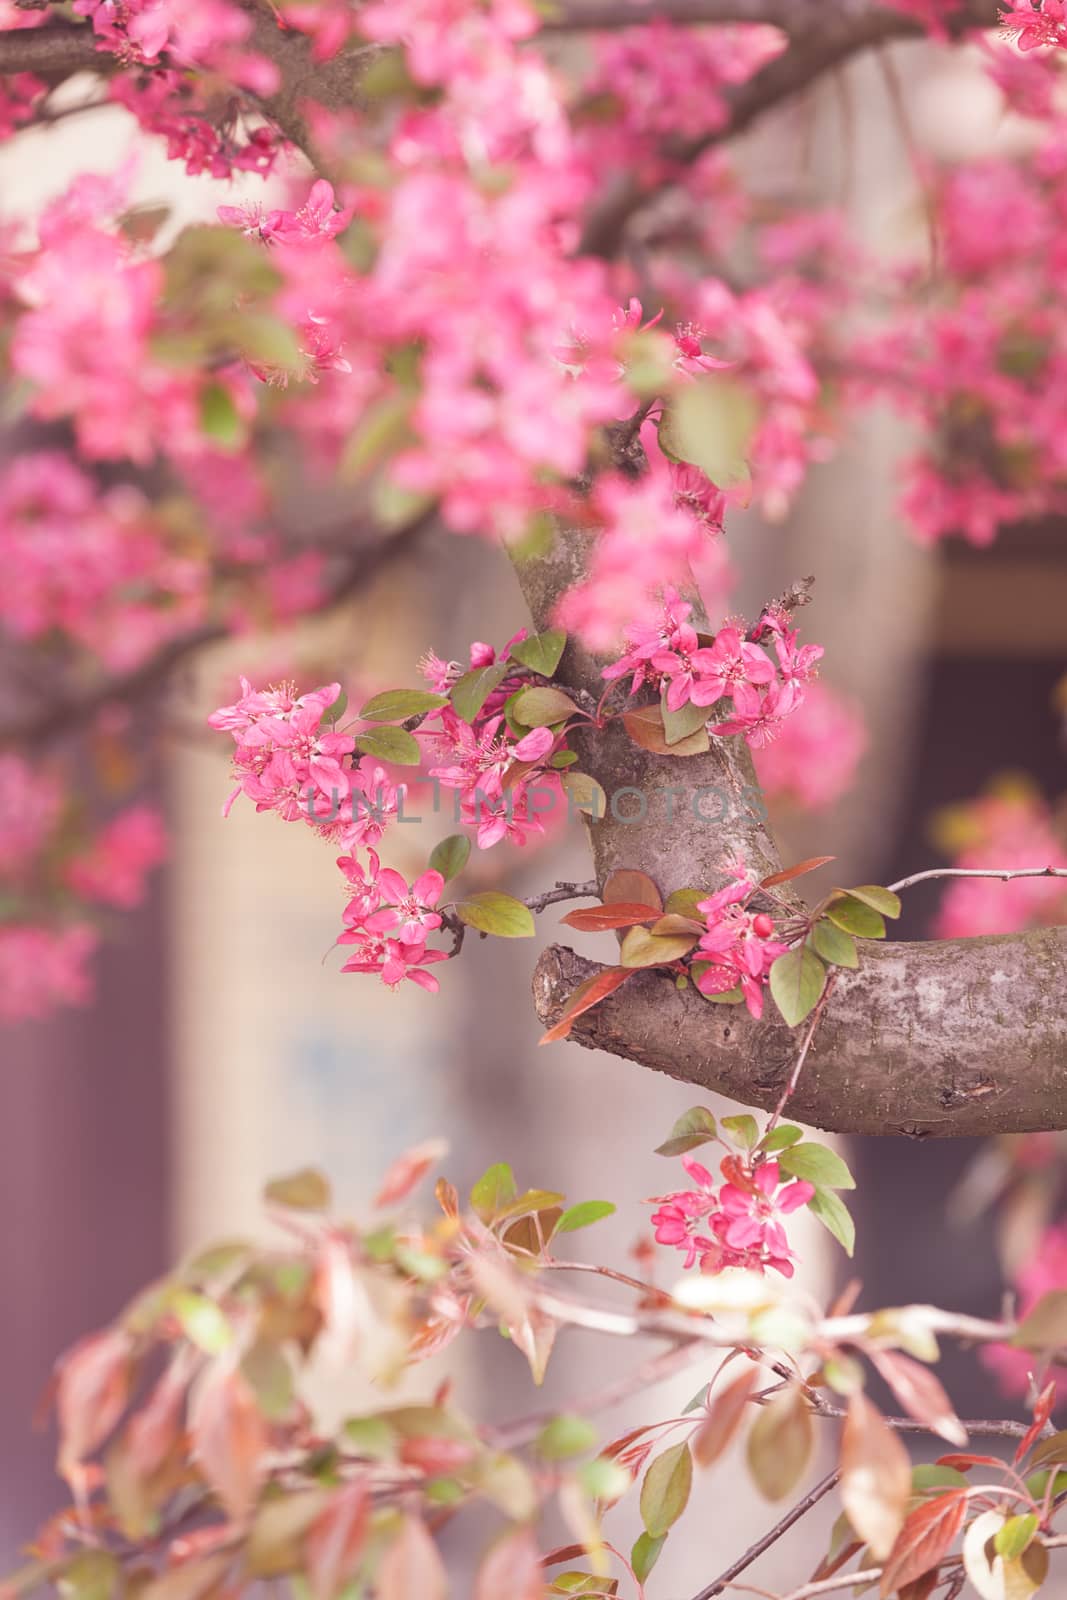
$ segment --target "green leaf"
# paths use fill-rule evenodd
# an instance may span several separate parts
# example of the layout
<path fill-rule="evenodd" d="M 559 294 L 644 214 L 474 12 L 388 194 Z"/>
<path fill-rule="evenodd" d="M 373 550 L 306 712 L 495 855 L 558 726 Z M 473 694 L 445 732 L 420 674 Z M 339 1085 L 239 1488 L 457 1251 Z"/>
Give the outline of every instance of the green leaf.
<path fill-rule="evenodd" d="M 815 949 L 824 960 L 832 964 L 853 969 L 859 966 L 858 954 L 853 936 L 827 919 L 820 919 L 812 929 L 811 939 Z"/>
<path fill-rule="evenodd" d="M 645 1531 L 638 1537 L 633 1546 L 630 1559 L 630 1563 L 638 1583 L 644 1584 L 655 1566 L 666 1540 L 666 1534 L 655 1539 Z"/>
<path fill-rule="evenodd" d="M 333 726 L 337 724 L 347 709 L 348 703 L 348 696 L 346 691 L 342 688 L 333 702 L 325 709 L 320 720 L 321 724 L 325 726 Z"/>
<path fill-rule="evenodd" d="M 674 746 L 706 726 L 709 718 L 709 708 L 697 706 L 689 701 L 676 711 L 668 711 L 665 692 L 662 701 L 662 711 L 664 734 L 668 746 Z"/>
<path fill-rule="evenodd" d="M 1055 1290 L 1044 1295 L 1022 1321 L 1009 1342 L 1014 1346 L 1033 1351 L 1042 1352 L 1058 1350 L 1067 1345 L 1067 1290 Z"/>
<path fill-rule="evenodd" d="M 640 1494 L 640 1512 L 647 1533 L 654 1539 L 662 1538 L 683 1513 L 689 1499 L 692 1481 L 692 1461 L 688 1444 L 684 1441 L 666 1450 L 653 1461 L 646 1472 Z"/>
<path fill-rule="evenodd" d="M 517 1197 L 517 1187 L 512 1170 L 507 1163 L 496 1163 L 487 1169 L 471 1190 L 470 1201 L 472 1208 L 483 1222 L 489 1223 L 502 1213 Z"/>
<path fill-rule="evenodd" d="M 631 1486 L 631 1475 L 615 1460 L 602 1456 L 583 1464 L 575 1475 L 588 1495 L 594 1500 L 617 1501 Z"/>
<path fill-rule="evenodd" d="M 797 1143 L 803 1138 L 803 1131 L 797 1126 L 786 1124 L 781 1124 L 761 1139 L 759 1147 L 764 1153 L 773 1154 Z"/>
<path fill-rule="evenodd" d="M 186 1337 L 201 1350 L 212 1355 L 219 1354 L 233 1342 L 233 1330 L 226 1316 L 217 1303 L 208 1297 L 190 1290 L 180 1290 L 172 1296 L 171 1307 Z"/>
<path fill-rule="evenodd" d="M 806 946 L 802 946 L 777 957 L 770 970 L 770 989 L 779 1011 L 788 1025 L 796 1026 L 807 1017 L 821 998 L 827 979 L 825 964 Z"/>
<path fill-rule="evenodd" d="M 814 1183 L 817 1188 L 842 1189 L 852 1190 L 857 1186 L 847 1164 L 832 1150 L 813 1141 L 797 1144 L 783 1152 L 778 1159 L 779 1169 L 791 1176 Z"/>
<path fill-rule="evenodd" d="M 293 1371 L 280 1345 L 262 1337 L 256 1341 L 245 1354 L 241 1362 L 241 1372 L 254 1390 L 259 1408 L 268 1419 L 274 1421 L 284 1420 L 291 1410 L 294 1394 Z"/>
<path fill-rule="evenodd" d="M 561 630 L 553 629 L 515 643 L 510 650 L 510 657 L 543 677 L 550 678 L 554 675 L 567 642 L 567 634 Z"/>
<path fill-rule="evenodd" d="M 566 1414 L 555 1417 L 542 1429 L 535 1442 L 535 1448 L 544 1459 L 556 1461 L 586 1452 L 597 1443 L 597 1430 L 586 1418 Z"/>
<path fill-rule="evenodd" d="M 363 479 L 412 439 L 411 421 L 412 401 L 410 395 L 392 394 L 384 397 L 367 408 L 343 449 L 338 470 L 342 479 L 347 481 Z"/>
<path fill-rule="evenodd" d="M 902 905 L 900 898 L 895 892 L 876 885 L 867 885 L 856 888 L 852 888 L 847 891 L 850 897 L 868 906 L 882 915 L 894 919 L 901 915 Z"/>
<path fill-rule="evenodd" d="M 359 1456 L 375 1460 L 391 1459 L 395 1451 L 396 1435 L 392 1427 L 381 1417 L 372 1414 L 347 1419 L 343 1427 L 343 1433 L 346 1441 Z"/>
<path fill-rule="evenodd" d="M 620 960 L 623 966 L 629 968 L 642 968 L 655 966 L 675 961 L 690 952 L 698 942 L 698 934 L 676 934 L 659 937 L 651 935 L 646 928 L 638 925 L 628 931 L 621 945 Z"/>
<path fill-rule="evenodd" d="M 885 921 L 881 914 L 867 905 L 840 891 L 842 897 L 831 902 L 827 909 L 826 915 L 832 924 L 846 932 L 862 938 L 884 938 L 886 933 Z"/>
<path fill-rule="evenodd" d="M 549 764 L 553 769 L 562 770 L 575 765 L 579 759 L 578 752 L 564 749 L 556 752 L 550 759 Z"/>
<path fill-rule="evenodd" d="M 605 1201 L 591 1200 L 576 1204 L 565 1210 L 555 1229 L 556 1234 L 576 1231 L 613 1214 L 616 1209 L 615 1204 Z"/>
<path fill-rule="evenodd" d="M 264 1198 L 269 1203 L 297 1210 L 328 1210 L 332 1202 L 332 1195 L 329 1183 L 319 1171 L 311 1168 L 305 1168 L 289 1176 L 274 1180 L 268 1183 L 264 1191 Z"/>
<path fill-rule="evenodd" d="M 373 697 L 364 704 L 359 713 L 360 720 L 378 723 L 402 722 L 413 716 L 419 716 L 447 705 L 449 700 L 446 696 L 421 690 L 400 690 L 387 691 Z"/>
<path fill-rule="evenodd" d="M 706 726 L 673 744 L 668 744 L 663 719 L 662 705 L 656 704 L 624 712 L 622 716 L 623 725 L 630 738 L 640 747 L 653 753 L 678 757 L 690 757 L 705 753 L 710 749 L 710 738 Z"/>
<path fill-rule="evenodd" d="M 734 379 L 720 373 L 709 373 L 685 385 L 674 397 L 659 426 L 659 441 L 670 458 L 697 465 L 718 487 L 729 488 L 748 482 L 749 473 L 745 458 L 758 421 L 758 412 L 752 393 Z"/>
<path fill-rule="evenodd" d="M 228 388 L 219 383 L 210 383 L 200 392 L 200 431 L 219 448 L 228 452 L 239 450 L 243 445 L 246 434 L 245 425 Z"/>
<path fill-rule="evenodd" d="M 455 911 L 463 922 L 480 932 L 504 938 L 532 937 L 535 933 L 534 919 L 529 909 L 520 901 L 500 891 L 485 891 L 468 897 L 456 903 Z"/>
<path fill-rule="evenodd" d="M 447 882 L 459 875 L 467 865 L 471 851 L 471 842 L 467 835 L 452 835 L 440 841 L 431 852 L 428 865 L 433 870 L 438 871 Z"/>
<path fill-rule="evenodd" d="M 726 1131 L 731 1143 L 748 1152 L 754 1148 L 760 1137 L 758 1125 L 754 1117 L 748 1114 L 739 1114 L 722 1118 L 720 1126 Z"/>
<path fill-rule="evenodd" d="M 1012 1516 L 1003 1524 L 994 1536 L 994 1545 L 997 1553 L 1007 1561 L 1017 1560 L 1031 1544 L 1038 1527 L 1038 1517 L 1034 1513 Z"/>
<path fill-rule="evenodd" d="M 409 766 L 420 766 L 422 757 L 418 743 L 411 733 L 399 726 L 383 726 L 360 735 L 355 740 L 357 750 L 364 754 L 393 764 Z"/>
<path fill-rule="evenodd" d="M 499 663 L 471 670 L 459 679 L 452 689 L 450 695 L 453 708 L 458 716 L 469 723 L 473 722 L 489 697 L 507 675 L 509 668 L 507 662 Z"/>
<path fill-rule="evenodd" d="M 607 813 L 607 796 L 605 791 L 597 780 L 584 772 L 565 772 L 561 780 L 563 788 L 573 808 L 586 814 L 593 821 L 601 821 Z"/>
<path fill-rule="evenodd" d="M 291 327 L 279 317 L 263 312 L 242 312 L 230 319 L 226 330 L 237 348 L 246 359 L 256 364 L 291 371 L 301 367 L 302 357 L 296 336 Z"/>
<path fill-rule="evenodd" d="M 837 1194 L 828 1189 L 817 1188 L 807 1207 L 842 1246 L 849 1257 L 853 1256 L 855 1241 L 855 1224 L 847 1207 Z"/>
<path fill-rule="evenodd" d="M 579 709 L 571 697 L 558 688 L 546 686 L 525 688 L 512 698 L 512 714 L 522 726 L 530 728 L 548 726 L 565 721 Z"/>
<path fill-rule="evenodd" d="M 704 1107 L 698 1106 L 690 1109 L 676 1121 L 668 1139 L 656 1149 L 655 1153 L 669 1157 L 675 1157 L 686 1153 L 717 1138 L 717 1124 L 714 1115 Z"/>
<path fill-rule="evenodd" d="M 705 891 L 693 887 L 673 891 L 668 897 L 663 908 L 666 913 L 683 915 L 702 920 L 702 915 L 697 908 L 699 903 L 709 897 Z"/>

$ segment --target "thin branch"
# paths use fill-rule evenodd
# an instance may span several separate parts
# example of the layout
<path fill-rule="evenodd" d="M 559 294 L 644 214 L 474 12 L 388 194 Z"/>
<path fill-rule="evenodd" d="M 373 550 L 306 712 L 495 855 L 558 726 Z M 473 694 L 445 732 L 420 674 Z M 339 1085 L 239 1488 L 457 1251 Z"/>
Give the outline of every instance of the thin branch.
<path fill-rule="evenodd" d="M 538 913 L 555 904 L 582 898 L 598 898 L 599 892 L 596 882 L 591 880 L 583 883 L 566 882 L 558 881 L 553 889 L 526 899 L 522 902 L 533 912 Z"/>
<path fill-rule="evenodd" d="M 768 1133 L 775 1128 L 797 1086 L 818 1026 L 826 1006 L 836 985 L 838 974 L 836 969 L 827 979 L 821 995 L 813 1010 L 808 1028 L 789 1079 L 771 1116 L 766 1129 Z"/>
<path fill-rule="evenodd" d="M 837 1485 L 841 1473 L 836 1470 L 826 1476 L 773 1527 L 732 1565 L 695 1596 L 692 1600 L 713 1600 L 731 1586 L 732 1582 L 780 1539 Z"/>
<path fill-rule="evenodd" d="M 785 1596 L 782 1600 L 815 1600 L 816 1597 L 850 1587 L 873 1583 L 882 1575 L 883 1567 L 871 1567 L 849 1574 L 838 1574 L 830 1578 L 807 1584 Z"/>
<path fill-rule="evenodd" d="M 940 868 L 927 870 L 911 875 L 888 886 L 891 891 L 898 892 L 922 882 L 941 878 L 986 879 L 1006 882 L 1017 879 L 1067 878 L 1067 868 L 1057 868 L 1047 866 L 1038 868 L 1014 869 L 978 869 Z"/>
<path fill-rule="evenodd" d="M 0 749 L 21 744 L 39 746 L 89 722 L 104 708 L 115 703 L 137 704 L 158 689 L 180 664 L 212 645 L 232 636 L 232 629 L 224 622 L 209 622 L 172 640 L 139 665 L 33 710 L 0 725 Z M 315 614 L 324 614 L 351 597 L 401 555 L 409 553 L 436 513 L 432 509 L 368 548 L 354 550 L 324 594 Z"/>

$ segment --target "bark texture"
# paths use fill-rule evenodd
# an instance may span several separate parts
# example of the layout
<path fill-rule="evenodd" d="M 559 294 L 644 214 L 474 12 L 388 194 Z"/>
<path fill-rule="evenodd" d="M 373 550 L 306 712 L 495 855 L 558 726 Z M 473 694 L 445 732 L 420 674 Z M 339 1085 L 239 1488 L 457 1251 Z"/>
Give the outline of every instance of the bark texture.
<path fill-rule="evenodd" d="M 836 1132 L 913 1136 L 967 1136 L 1067 1128 L 1067 928 L 996 937 L 906 944 L 860 941 L 861 964 L 857 972 L 840 970 L 788 1113 L 805 1123 Z M 596 777 L 614 804 L 601 821 L 586 823 L 599 886 L 616 867 L 638 868 L 653 878 L 664 896 L 677 888 L 718 886 L 731 859 L 741 858 L 762 877 L 783 865 L 764 818 L 762 798 L 747 748 L 740 739 L 715 740 L 708 754 L 689 758 L 654 755 L 635 746 L 617 721 L 601 732 L 575 736 L 583 770 Z M 641 971 L 573 1026 L 572 1039 L 754 1107 L 774 1108 L 796 1058 L 803 1030 L 785 1027 L 770 1004 L 763 1022 L 752 1021 L 744 1007 L 710 1003 L 692 988 L 679 992 L 668 974 Z M 549 626 L 559 596 L 584 574 L 588 536 L 564 529 L 550 555 L 518 567 L 519 580 L 537 627 Z M 539 961 L 532 984 L 538 1016 L 553 1025 L 576 987 L 603 967 L 555 945 Z M 556 680 L 586 701 L 602 691 L 601 663 L 572 643 L 564 654 Z"/>

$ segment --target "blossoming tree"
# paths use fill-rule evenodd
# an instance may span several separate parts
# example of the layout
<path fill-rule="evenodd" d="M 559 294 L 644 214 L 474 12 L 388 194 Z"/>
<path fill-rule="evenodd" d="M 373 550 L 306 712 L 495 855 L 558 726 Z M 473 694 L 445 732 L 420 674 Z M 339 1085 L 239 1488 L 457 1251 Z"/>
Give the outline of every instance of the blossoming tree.
<path fill-rule="evenodd" d="M 181 230 L 129 200 L 128 176 L 83 175 L 32 219 L 0 216 L 8 440 L 0 476 L 0 630 L 21 688 L 0 707 L 0 1014 L 26 1018 L 87 998 L 101 908 L 132 906 L 166 846 L 158 817 L 137 804 L 92 827 L 71 798 L 86 740 L 135 760 L 145 720 L 176 666 L 220 639 L 336 606 L 429 527 L 506 546 L 530 609 L 530 626 L 450 662 L 429 649 L 408 678 L 352 705 L 337 682 L 242 685 L 209 724 L 233 752 L 233 803 L 275 813 L 333 850 L 348 900 L 337 933 L 345 970 L 425 1005 L 479 936 L 524 938 L 547 907 L 575 902 L 562 922 L 605 939 L 602 965 L 553 946 L 533 974 L 544 1037 L 603 1048 L 751 1108 L 719 1119 L 697 1104 L 659 1146 L 670 1167 L 650 1228 L 683 1277 L 657 1284 L 651 1238 L 633 1273 L 569 1262 L 563 1241 L 613 1207 L 519 1184 L 499 1163 L 462 1199 L 444 1177 L 422 1213 L 411 1196 L 442 1155 L 432 1144 L 397 1158 L 363 1227 L 336 1220 L 322 1176 L 298 1172 L 267 1190 L 282 1244 L 208 1249 L 71 1351 L 58 1367 L 59 1466 L 74 1502 L 43 1529 L 5 1591 L 205 1600 L 280 1579 L 316 1596 L 439 1597 L 449 1582 L 437 1535 L 479 1501 L 496 1519 L 473 1581 L 477 1600 L 656 1594 L 655 1562 L 705 1474 L 742 1432 L 755 1491 L 800 1500 L 698 1597 L 722 1595 L 818 1500 L 840 1497 L 833 1546 L 790 1600 L 868 1586 L 889 1597 L 1054 1593 L 1067 1438 L 1050 1422 L 1067 1327 L 1061 1236 L 1053 1229 L 1002 1320 L 927 1306 L 857 1309 L 852 1291 L 827 1308 L 782 1292 L 795 1270 L 788 1218 L 807 1207 L 850 1253 L 849 1168 L 803 1128 L 899 1135 L 1024 1134 L 1019 1182 L 1067 1124 L 1066 857 L 1036 801 L 1000 793 L 971 808 L 938 943 L 882 943 L 913 882 L 799 890 L 833 856 L 783 863 L 768 829 L 760 778 L 820 803 L 848 776 L 863 734 L 816 677 L 821 648 L 800 638 L 809 579 L 744 618 L 731 613 L 730 511 L 750 501 L 780 516 L 851 402 L 888 398 L 919 420 L 924 446 L 903 468 L 902 511 L 922 540 L 957 533 L 982 546 L 1021 519 L 1067 512 L 1064 430 L 1067 144 L 1064 0 L 248 0 L 0 0 L 0 119 L 4 136 L 115 103 L 187 173 L 270 179 L 264 200 L 220 205 L 214 222 Z M 975 55 L 1006 107 L 1033 127 L 1033 154 L 922 171 L 935 251 L 925 265 L 871 258 L 836 212 L 755 205 L 731 162 L 730 140 L 855 55 L 922 34 Z M 566 1329 L 657 1341 L 626 1380 L 517 1421 L 461 1416 L 444 1381 L 425 1405 L 388 1403 L 324 1433 L 300 1390 L 305 1362 L 354 1363 L 381 1384 L 484 1327 L 504 1330 L 538 1381 Z M 593 876 L 525 900 L 464 884 L 470 856 L 538 840 L 561 812 L 585 819 Z M 941 1338 L 975 1343 L 1028 1398 L 1031 1420 L 961 1420 L 932 1368 Z M 390 828 L 429 790 L 456 822 L 411 881 L 390 864 Z M 332 484 L 354 512 L 342 527 L 297 528 L 282 512 L 285 482 Z M 692 1367 L 697 1391 L 681 1416 L 656 1409 L 654 1383 Z M 816 1429 L 839 1430 L 837 1467 L 814 1487 L 805 1481 Z M 939 1435 L 954 1452 L 913 1471 L 901 1434 Z M 647 1388 L 648 1421 L 613 1438 L 610 1408 Z M 885 1417 L 864 1392 L 870 1371 L 890 1385 L 901 1414 Z M 611 1518 L 631 1496 L 644 1532 L 621 1546 Z M 628 1306 L 575 1290 L 602 1277 L 626 1288 Z M 1011 1441 L 1011 1464 L 968 1447 L 987 1436 Z"/>

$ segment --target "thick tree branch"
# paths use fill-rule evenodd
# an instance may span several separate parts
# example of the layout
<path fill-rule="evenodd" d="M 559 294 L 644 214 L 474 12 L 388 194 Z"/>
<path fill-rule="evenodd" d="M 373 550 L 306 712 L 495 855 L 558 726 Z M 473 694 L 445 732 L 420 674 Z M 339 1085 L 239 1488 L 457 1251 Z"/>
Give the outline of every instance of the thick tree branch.
<path fill-rule="evenodd" d="M 353 46 L 322 62 L 313 58 L 311 39 L 300 31 L 279 28 L 268 0 L 252 0 L 248 7 L 253 21 L 248 47 L 272 61 L 279 70 L 280 82 L 277 92 L 256 101 L 263 111 L 293 143 L 310 152 L 310 140 L 304 108 L 310 100 L 337 112 L 356 104 L 358 78 L 370 57 L 378 53 L 378 46 Z M 0 33 L 0 75 L 29 71 L 56 81 L 80 71 L 107 75 L 121 69 L 120 64 L 112 53 L 100 49 L 90 26 L 53 23 L 40 28 Z"/>
<path fill-rule="evenodd" d="M 799 0 L 796 5 L 769 0 L 762 7 L 739 0 L 722 0 L 720 17 L 701 20 L 740 20 L 732 12 L 747 13 L 741 20 L 774 22 L 790 31 L 791 41 L 787 48 L 751 78 L 722 95 L 729 105 L 727 119 L 706 133 L 664 151 L 664 156 L 681 170 L 691 165 L 707 151 L 738 136 L 767 112 L 795 97 L 826 73 L 868 49 L 923 33 L 916 19 L 868 0 Z M 633 178 L 626 178 L 591 217 L 582 241 L 583 252 L 610 258 L 618 252 L 629 220 L 662 189 L 662 185 L 645 186 Z M 952 25 L 955 33 L 995 26 L 999 16 L 999 0 L 968 0 Z M 716 10 L 714 0 L 708 0 L 705 11 Z M 594 9 L 594 0 L 587 0 L 587 13 Z"/>
<path fill-rule="evenodd" d="M 912 944 L 864 943 L 858 971 L 840 969 L 789 1109 L 798 1120 L 842 1133 L 966 1136 L 1067 1127 L 1067 929 L 1043 929 L 1000 937 Z M 716 740 L 707 755 L 685 758 L 657 756 L 634 746 L 617 720 L 601 732 L 575 733 L 583 769 L 600 781 L 612 803 L 601 822 L 587 822 L 598 884 L 618 867 L 647 871 L 664 894 L 686 887 L 710 888 L 722 882 L 728 862 L 741 857 L 759 878 L 781 869 L 748 750 L 740 739 Z M 789 1079 L 801 1040 L 769 1008 L 764 1020 L 756 1023 L 744 1008 L 711 1003 L 691 986 L 679 992 L 669 974 L 639 971 L 603 1003 L 577 1019 L 571 1037 L 578 1043 L 623 1057 L 709 1091 L 773 1112 Z M 549 626 L 559 597 L 584 575 L 588 536 L 564 530 L 550 555 L 517 568 L 536 625 Z M 536 1009 L 543 1023 L 555 1023 L 574 988 L 603 968 L 567 949 L 554 946 L 543 954 L 533 979 Z M 600 663 L 572 643 L 560 662 L 561 685 L 593 695 L 601 688 Z"/>

